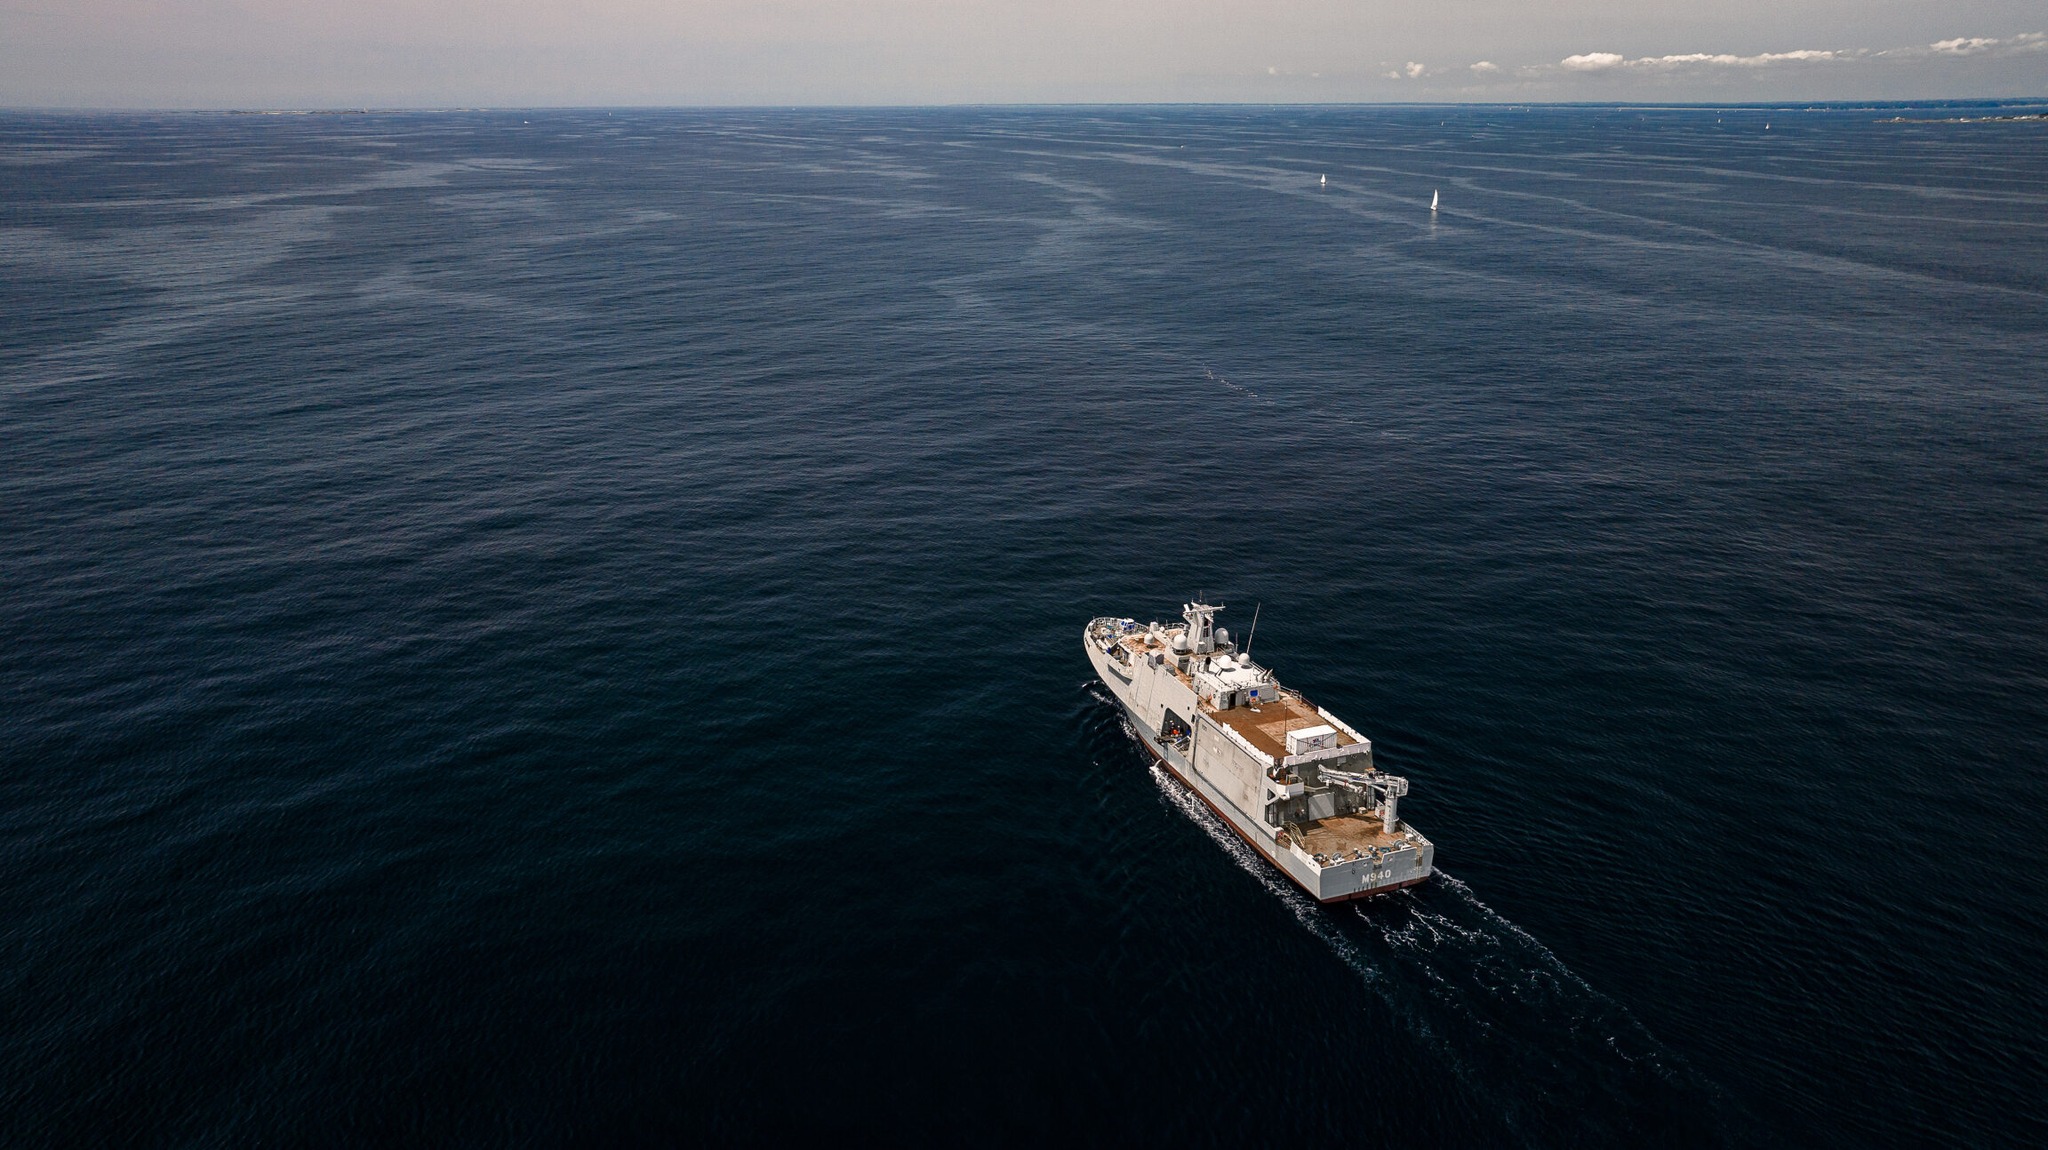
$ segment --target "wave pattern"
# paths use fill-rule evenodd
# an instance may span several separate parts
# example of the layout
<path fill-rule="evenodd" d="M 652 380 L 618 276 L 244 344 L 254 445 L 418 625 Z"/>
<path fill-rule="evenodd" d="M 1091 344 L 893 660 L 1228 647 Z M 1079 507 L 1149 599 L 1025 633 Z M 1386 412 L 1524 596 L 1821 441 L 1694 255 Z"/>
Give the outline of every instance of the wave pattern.
<path fill-rule="evenodd" d="M 1118 1141 L 1141 1145 L 2048 1145 L 2048 868 L 2040 864 L 2048 743 L 2048 139 L 2015 102 L 1895 123 L 1899 108 L 1208 108 L 453 112 L 318 116 L 0 114 L 0 1043 L 0 1144 Z M 1313 907 L 1145 774 L 1105 703 L 1081 689 L 1077 630 L 1096 613 L 1163 613 L 1197 589 L 1259 616 L 1258 653 L 1373 738 L 1453 875 L 1360 909 Z"/>

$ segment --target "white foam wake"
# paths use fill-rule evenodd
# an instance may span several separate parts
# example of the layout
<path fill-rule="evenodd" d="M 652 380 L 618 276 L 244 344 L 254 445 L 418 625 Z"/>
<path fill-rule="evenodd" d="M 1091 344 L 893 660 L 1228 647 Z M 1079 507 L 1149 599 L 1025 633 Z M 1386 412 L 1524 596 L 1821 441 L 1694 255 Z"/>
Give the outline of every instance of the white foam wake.
<path fill-rule="evenodd" d="M 1531 1136 L 1556 1114 L 1538 1115 L 1589 1093 L 1624 1102 L 1633 1095 L 1627 1081 L 1647 1074 L 1680 1091 L 1718 1093 L 1686 1071 L 1621 1004 L 1596 990 L 1532 935 L 1488 906 L 1462 881 L 1439 869 L 1425 886 L 1332 910 L 1294 887 L 1156 760 L 1148 770 L 1163 800 L 1187 817 L 1331 951 L 1475 1096 L 1491 1104 L 1509 1129 Z M 1135 740 L 1140 734 L 1117 709 L 1125 731 Z"/>

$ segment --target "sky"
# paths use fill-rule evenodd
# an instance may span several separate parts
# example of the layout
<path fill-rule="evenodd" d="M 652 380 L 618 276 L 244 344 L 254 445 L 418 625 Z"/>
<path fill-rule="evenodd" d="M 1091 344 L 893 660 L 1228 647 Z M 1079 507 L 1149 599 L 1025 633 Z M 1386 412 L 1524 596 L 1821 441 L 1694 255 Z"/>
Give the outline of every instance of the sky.
<path fill-rule="evenodd" d="M 0 107 L 228 108 L 1193 102 L 1726 101 L 2048 97 L 2048 5 L 2035 0 L 1480 0 L 569 0 L 0 0 Z"/>

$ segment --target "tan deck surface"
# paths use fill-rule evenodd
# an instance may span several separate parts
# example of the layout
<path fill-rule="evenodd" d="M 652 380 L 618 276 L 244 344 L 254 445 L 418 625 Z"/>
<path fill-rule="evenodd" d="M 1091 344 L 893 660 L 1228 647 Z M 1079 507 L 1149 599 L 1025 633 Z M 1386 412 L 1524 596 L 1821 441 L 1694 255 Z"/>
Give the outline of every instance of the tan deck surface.
<path fill-rule="evenodd" d="M 1203 713 L 1247 739 L 1255 748 L 1277 758 L 1286 757 L 1285 736 L 1287 732 L 1331 724 L 1311 706 L 1296 698 L 1284 695 L 1279 700 L 1263 704 L 1257 709 L 1242 705 L 1222 712 L 1203 706 Z M 1338 746 L 1354 745 L 1357 741 L 1338 729 Z"/>
<path fill-rule="evenodd" d="M 1376 846 L 1388 848 L 1405 841 L 1399 836 L 1384 833 L 1382 820 L 1375 816 L 1361 815 L 1340 815 L 1329 818 L 1298 824 L 1302 833 L 1301 846 L 1311 854 L 1319 853 L 1333 857 L 1341 852 L 1348 858 L 1351 851 Z"/>

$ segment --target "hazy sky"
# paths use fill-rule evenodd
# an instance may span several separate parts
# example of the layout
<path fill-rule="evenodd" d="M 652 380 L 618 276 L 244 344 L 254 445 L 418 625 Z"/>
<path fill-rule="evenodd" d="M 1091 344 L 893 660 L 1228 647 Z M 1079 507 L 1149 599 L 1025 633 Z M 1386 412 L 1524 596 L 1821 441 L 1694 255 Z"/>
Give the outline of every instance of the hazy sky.
<path fill-rule="evenodd" d="M 239 0 L 0 0 L 0 106 L 223 107 L 1196 101 L 1689 100 L 2048 96 L 2048 7 L 2039 0 L 1576 0 L 1532 4 L 1522 0 L 1185 0 Z"/>

